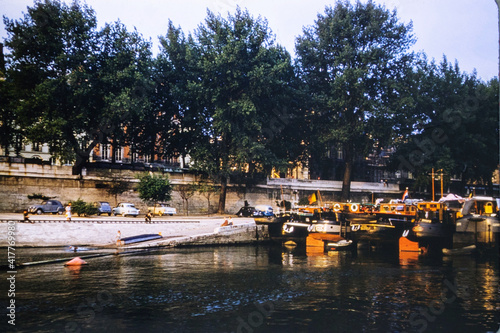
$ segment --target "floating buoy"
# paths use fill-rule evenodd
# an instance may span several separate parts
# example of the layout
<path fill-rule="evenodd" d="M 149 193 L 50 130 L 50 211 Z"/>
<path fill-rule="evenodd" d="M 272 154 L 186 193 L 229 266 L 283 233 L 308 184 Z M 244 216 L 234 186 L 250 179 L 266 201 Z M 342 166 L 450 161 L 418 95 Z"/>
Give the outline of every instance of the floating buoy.
<path fill-rule="evenodd" d="M 76 257 L 71 260 L 65 263 L 65 266 L 78 266 L 87 264 L 87 262 L 83 260 L 79 257 Z"/>

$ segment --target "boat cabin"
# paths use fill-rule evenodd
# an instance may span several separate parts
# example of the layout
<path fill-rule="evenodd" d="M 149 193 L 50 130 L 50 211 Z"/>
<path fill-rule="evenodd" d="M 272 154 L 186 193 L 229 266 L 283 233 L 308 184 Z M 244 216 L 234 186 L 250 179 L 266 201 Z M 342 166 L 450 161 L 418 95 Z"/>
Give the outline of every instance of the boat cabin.
<path fill-rule="evenodd" d="M 498 212 L 498 208 L 496 200 L 492 197 L 474 197 L 470 199 L 465 202 L 461 213 L 463 217 L 470 214 L 488 216 L 496 216 L 497 212 Z"/>
<path fill-rule="evenodd" d="M 413 216 L 415 215 L 417 210 L 417 206 L 413 205 L 409 205 L 402 203 L 382 203 L 379 208 L 379 212 L 383 214 L 393 214 L 408 215 Z"/>
<path fill-rule="evenodd" d="M 437 223 L 448 222 L 451 216 L 448 212 L 448 208 L 445 203 L 433 202 L 421 202 L 417 204 L 417 221 L 423 223 Z"/>

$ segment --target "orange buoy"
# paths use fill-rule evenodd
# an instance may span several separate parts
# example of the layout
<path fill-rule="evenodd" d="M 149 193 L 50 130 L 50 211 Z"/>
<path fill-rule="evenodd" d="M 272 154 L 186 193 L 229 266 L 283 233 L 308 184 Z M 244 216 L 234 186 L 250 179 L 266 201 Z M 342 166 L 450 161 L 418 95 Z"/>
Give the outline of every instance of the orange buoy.
<path fill-rule="evenodd" d="M 87 262 L 83 260 L 79 257 L 76 257 L 71 260 L 65 263 L 65 266 L 78 266 L 87 264 Z"/>

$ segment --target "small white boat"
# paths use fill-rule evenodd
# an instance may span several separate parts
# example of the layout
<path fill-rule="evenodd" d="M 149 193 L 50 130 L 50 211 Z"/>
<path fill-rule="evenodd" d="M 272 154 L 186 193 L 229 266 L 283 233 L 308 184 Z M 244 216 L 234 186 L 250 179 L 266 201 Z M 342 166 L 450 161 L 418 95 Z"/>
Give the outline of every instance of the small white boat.
<path fill-rule="evenodd" d="M 343 239 L 335 242 L 327 242 L 326 247 L 328 251 L 342 250 L 345 249 L 349 248 L 353 243 L 353 242 L 354 241 L 350 240 Z"/>
<path fill-rule="evenodd" d="M 472 253 L 476 250 L 476 246 L 475 245 L 472 245 L 461 248 L 451 249 L 449 249 L 443 248 L 442 251 L 444 255 L 467 255 Z"/>

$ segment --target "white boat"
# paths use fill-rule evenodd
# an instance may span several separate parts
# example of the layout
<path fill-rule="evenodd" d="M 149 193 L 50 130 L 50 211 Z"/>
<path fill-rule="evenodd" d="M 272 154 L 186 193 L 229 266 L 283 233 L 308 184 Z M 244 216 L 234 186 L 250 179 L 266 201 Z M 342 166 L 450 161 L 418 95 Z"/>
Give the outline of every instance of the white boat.
<path fill-rule="evenodd" d="M 467 247 L 473 245 L 483 248 L 491 248 L 498 247 L 499 243 L 500 227 L 500 222 L 498 208 L 496 199 L 492 197 L 482 196 L 477 196 L 466 200 L 460 213 L 461 216 L 457 219 L 455 232 L 453 238 L 453 248 Z"/>

